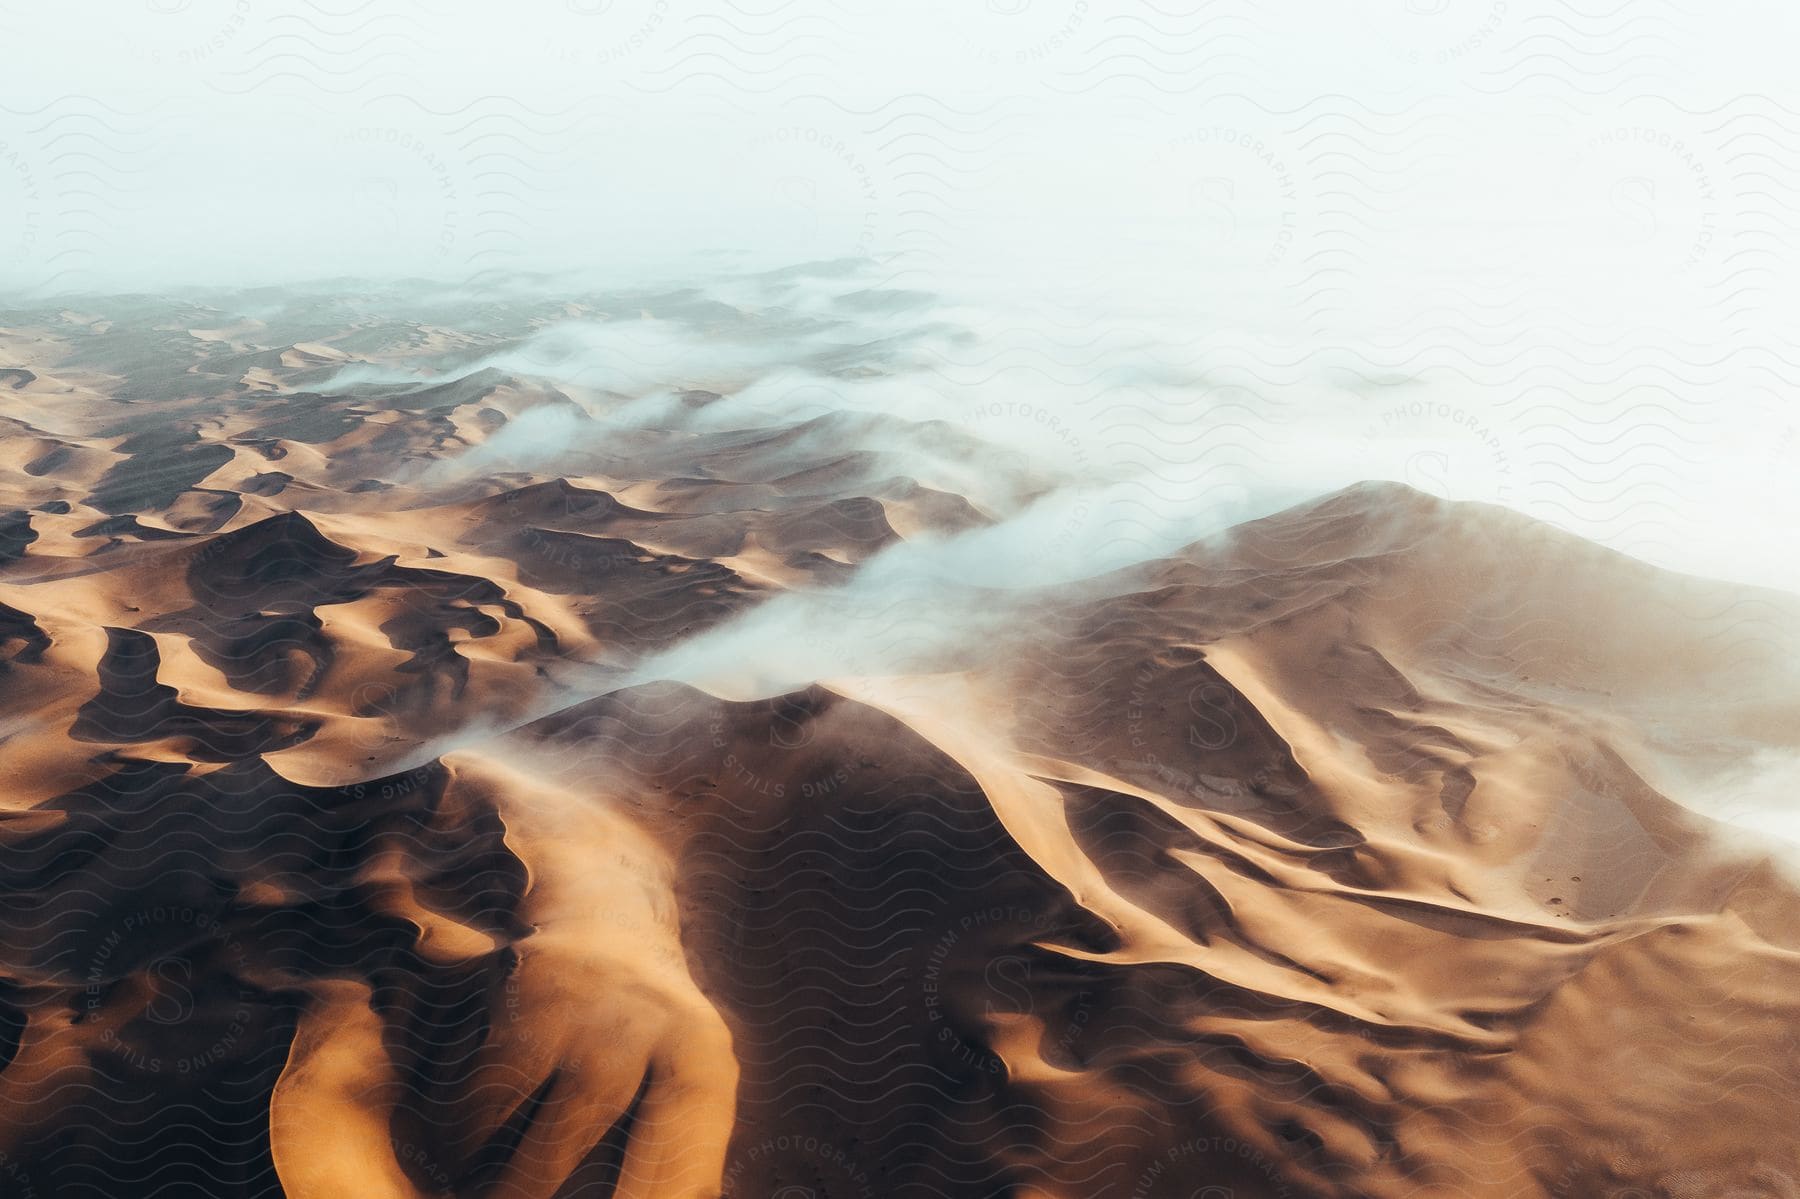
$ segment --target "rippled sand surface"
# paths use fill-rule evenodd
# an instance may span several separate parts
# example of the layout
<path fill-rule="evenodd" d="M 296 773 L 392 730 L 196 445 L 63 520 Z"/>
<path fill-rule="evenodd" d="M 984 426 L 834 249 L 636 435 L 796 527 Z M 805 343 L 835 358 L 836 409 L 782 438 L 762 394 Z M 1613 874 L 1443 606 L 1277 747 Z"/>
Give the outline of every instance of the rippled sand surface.
<path fill-rule="evenodd" d="M 0 1192 L 7 1196 L 768 1197 L 1784 1196 L 1800 1194 L 1800 892 L 1771 845 L 1708 819 L 1759 769 L 1800 750 L 1795 601 L 1660 571 L 1499 508 L 1446 502 L 1392 483 L 1356 486 L 1052 587 L 988 577 L 982 546 L 1057 483 L 957 426 L 891 412 L 748 408 L 673 371 L 657 401 L 558 376 L 559 359 L 507 356 L 567 318 L 657 321 L 693 336 L 773 345 L 824 320 L 681 293 L 551 303 L 512 298 L 433 302 L 379 293 L 290 301 L 255 319 L 203 301 L 126 298 L 0 318 L 0 755 Z M 879 376 L 890 348 L 848 329 L 818 369 L 841 379 Z M 858 292 L 839 311 L 905 307 L 904 293 Z"/>

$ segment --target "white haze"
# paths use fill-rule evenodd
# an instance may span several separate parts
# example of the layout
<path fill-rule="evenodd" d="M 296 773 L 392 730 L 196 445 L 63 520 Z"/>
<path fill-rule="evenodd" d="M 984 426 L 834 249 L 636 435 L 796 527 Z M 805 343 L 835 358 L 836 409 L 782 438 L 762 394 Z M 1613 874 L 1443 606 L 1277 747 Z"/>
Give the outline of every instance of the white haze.
<path fill-rule="evenodd" d="M 0 296 L 32 302 L 94 291 L 281 284 L 338 275 L 425 279 L 466 294 L 687 286 L 750 314 L 802 321 L 760 340 L 630 311 L 582 314 L 473 364 L 553 380 L 581 407 L 519 419 L 448 473 L 581 461 L 614 430 L 687 422 L 698 432 L 772 426 L 840 412 L 941 422 L 990 448 L 976 464 L 869 423 L 854 426 L 910 475 L 975 499 L 998 523 L 972 535 L 899 547 L 868 564 L 840 594 L 787 596 L 637 671 L 769 687 L 951 655 L 1023 608 L 970 589 L 1063 585 L 1212 534 L 1235 520 L 1363 478 L 1395 479 L 1448 498 L 1499 503 L 1671 569 L 1800 591 L 1800 418 L 1792 398 L 1800 381 L 1800 188 L 1790 9 L 1735 1 L 1633 0 L 1631 5 L 1449 0 L 1105 5 L 1095 0 L 942 0 L 892 6 L 671 4 L 664 0 L 401 0 L 381 6 L 235 0 L 12 0 L 0 6 L 9 70 L 0 91 Z M 866 288 L 905 288 L 928 301 L 882 313 L 850 308 L 846 297 Z M 756 271 L 837 259 L 861 263 L 854 274 L 769 281 Z M 880 365 L 858 376 L 832 372 L 820 355 L 865 347 Z M 337 387 L 419 377 L 362 365 L 339 374 Z M 719 404 L 685 412 L 674 398 L 685 387 L 722 392 Z M 996 484 L 1007 471 L 1047 479 L 1048 492 Z"/>

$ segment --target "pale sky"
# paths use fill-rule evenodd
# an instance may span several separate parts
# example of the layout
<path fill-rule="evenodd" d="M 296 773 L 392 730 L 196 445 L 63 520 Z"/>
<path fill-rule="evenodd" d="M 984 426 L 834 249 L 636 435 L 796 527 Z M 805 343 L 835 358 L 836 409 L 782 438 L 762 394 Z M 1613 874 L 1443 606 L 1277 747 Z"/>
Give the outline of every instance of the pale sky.
<path fill-rule="evenodd" d="M 1123 362 L 1210 381 L 1208 397 L 1157 396 L 1185 413 L 1243 408 L 1259 423 L 1246 448 L 1283 475 L 1388 474 L 1444 495 L 1504 503 L 1657 562 L 1726 577 L 1800 588 L 1790 532 L 1800 517 L 1800 424 L 1794 399 L 1800 243 L 1800 94 L 1791 81 L 1797 17 L 1788 5 L 1690 0 L 1374 0 L 1367 2 L 996 0 L 884 5 L 788 0 L 530 0 L 502 5 L 432 0 L 12 0 L 0 4 L 0 292 L 16 297 L 203 284 L 260 285 L 336 275 L 428 277 L 489 287 L 525 268 L 591 282 L 715 278 L 748 266 L 868 256 L 897 284 L 945 294 L 993 345 L 998 371 L 969 366 L 966 397 L 1051 395 L 1097 444 L 1116 404 L 1084 405 L 1083 381 Z"/>

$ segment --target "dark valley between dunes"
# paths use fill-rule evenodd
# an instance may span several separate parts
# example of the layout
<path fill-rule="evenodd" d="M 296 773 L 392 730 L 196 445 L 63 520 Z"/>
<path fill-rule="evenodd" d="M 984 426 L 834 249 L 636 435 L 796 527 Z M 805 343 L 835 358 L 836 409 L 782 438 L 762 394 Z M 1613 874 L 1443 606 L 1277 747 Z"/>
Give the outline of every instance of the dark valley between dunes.
<path fill-rule="evenodd" d="M 1071 478 L 1026 445 L 1042 423 L 910 418 L 883 391 L 976 339 L 922 297 L 829 265 L 756 277 L 724 297 L 698 288 L 541 298 L 334 285 L 334 292 L 95 297 L 0 313 L 0 1196 L 71 1199 L 206 1195 L 247 1199 L 1186 1199 L 1800 1195 L 1800 850 L 1736 818 L 1800 775 L 1800 599 L 1659 569 L 1511 510 L 1375 481 L 1303 496 L 1212 495 L 1204 522 L 1176 520 L 1157 477 Z"/>

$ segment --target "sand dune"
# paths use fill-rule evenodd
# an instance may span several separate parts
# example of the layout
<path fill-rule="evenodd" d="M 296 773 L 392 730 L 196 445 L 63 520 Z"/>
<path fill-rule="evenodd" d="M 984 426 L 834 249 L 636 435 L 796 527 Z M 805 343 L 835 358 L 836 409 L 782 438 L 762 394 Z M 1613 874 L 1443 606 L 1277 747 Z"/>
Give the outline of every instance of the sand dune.
<path fill-rule="evenodd" d="M 1784 849 L 1713 818 L 1800 748 L 1800 601 L 1660 571 L 1508 511 L 1365 483 L 1063 588 L 966 586 L 946 614 L 986 612 L 980 633 L 886 658 L 931 668 L 848 671 L 772 696 L 643 669 L 795 594 L 845 594 L 892 550 L 995 528 L 1055 481 L 1021 469 L 980 497 L 951 490 L 943 465 L 981 453 L 967 433 L 889 415 L 776 418 L 674 377 L 657 420 L 626 419 L 644 396 L 482 364 L 565 312 L 560 300 L 337 307 L 325 300 L 248 320 L 221 305 L 131 298 L 0 316 L 0 746 L 0 1190 L 9 1196 L 576 1197 L 1020 1196 L 1027 1197 L 1787 1195 L 1800 1191 L 1800 893 Z M 737 331 L 741 310 L 680 295 L 611 307 Z M 917 307 L 911 296 L 858 292 L 846 310 Z M 787 631 L 831 660 L 834 626 Z"/>

